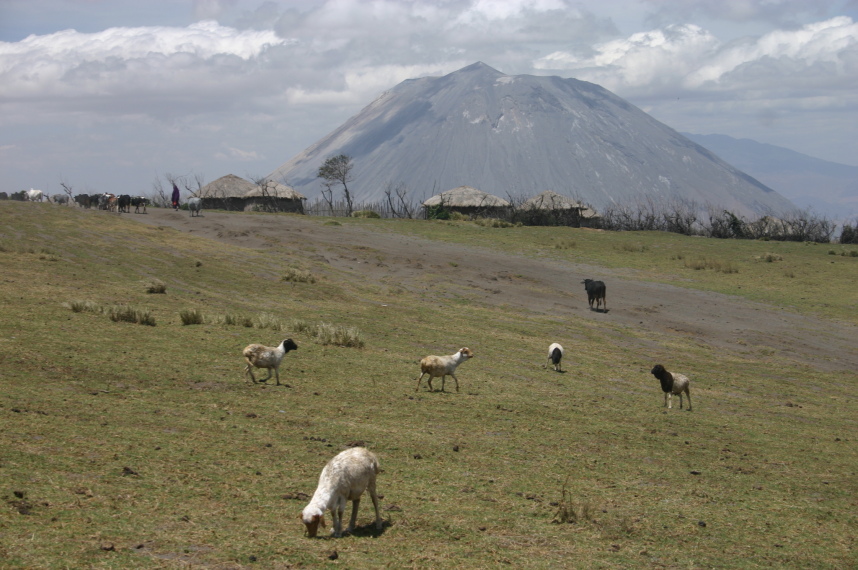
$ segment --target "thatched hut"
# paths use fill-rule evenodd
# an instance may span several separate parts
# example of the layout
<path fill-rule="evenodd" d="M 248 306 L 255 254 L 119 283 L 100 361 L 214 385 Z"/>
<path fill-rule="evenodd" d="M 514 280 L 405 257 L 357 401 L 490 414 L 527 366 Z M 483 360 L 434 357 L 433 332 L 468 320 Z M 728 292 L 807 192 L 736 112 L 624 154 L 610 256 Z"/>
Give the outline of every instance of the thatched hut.
<path fill-rule="evenodd" d="M 531 198 L 522 204 L 518 212 L 522 222 L 529 225 L 564 225 L 576 227 L 594 227 L 598 225 L 599 218 L 595 211 L 588 206 L 571 198 L 547 190 Z"/>
<path fill-rule="evenodd" d="M 511 204 L 502 198 L 492 195 L 469 186 L 461 186 L 431 197 L 422 203 L 428 217 L 432 217 L 432 212 L 444 211 L 449 212 L 457 212 L 472 217 L 503 217 L 507 215 Z"/>
<path fill-rule="evenodd" d="M 250 211 L 254 210 L 284 212 L 304 213 L 303 201 L 307 198 L 290 187 L 276 182 L 266 181 L 262 185 L 258 185 L 237 176 L 230 174 L 218 179 L 203 187 L 195 196 L 201 197 L 203 201 L 203 209 L 220 209 L 238 211 Z"/>

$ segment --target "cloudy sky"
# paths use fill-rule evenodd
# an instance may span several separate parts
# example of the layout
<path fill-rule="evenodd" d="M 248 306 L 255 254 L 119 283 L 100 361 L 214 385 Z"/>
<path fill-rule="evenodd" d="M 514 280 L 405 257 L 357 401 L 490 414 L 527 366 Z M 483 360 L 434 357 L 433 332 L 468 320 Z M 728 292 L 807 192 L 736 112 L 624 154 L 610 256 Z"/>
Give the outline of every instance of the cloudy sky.
<path fill-rule="evenodd" d="M 679 131 L 707 134 L 717 133 L 779 145 L 824 159 L 858 166 L 858 0 L 435 0 L 0 0 L 0 192 L 35 187 L 54 194 L 64 181 L 79 192 L 151 193 L 153 181 L 164 174 L 201 176 L 208 182 L 229 173 L 249 178 L 263 176 L 344 122 L 385 90 L 410 77 L 446 74 L 479 60 L 506 74 L 560 75 L 599 83 Z"/>

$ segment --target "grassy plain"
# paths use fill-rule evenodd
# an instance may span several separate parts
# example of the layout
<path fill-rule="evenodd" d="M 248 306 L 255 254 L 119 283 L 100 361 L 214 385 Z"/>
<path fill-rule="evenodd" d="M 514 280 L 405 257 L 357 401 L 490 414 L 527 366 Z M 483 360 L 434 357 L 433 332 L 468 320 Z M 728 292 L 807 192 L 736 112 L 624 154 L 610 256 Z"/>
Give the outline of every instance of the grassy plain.
<path fill-rule="evenodd" d="M 460 302 L 442 304 L 389 283 L 383 287 L 320 264 L 311 251 L 277 246 L 252 250 L 110 215 L 42 204 L 0 203 L 0 566 L 14 568 L 283 568 L 307 566 L 382 567 L 665 568 L 855 568 L 858 519 L 858 387 L 855 372 L 824 373 L 804 365 L 743 352 L 712 352 L 690 338 L 641 329 L 637 339 L 671 350 L 693 381 L 694 412 L 662 409 L 659 389 L 633 344 L 616 341 L 625 331 L 609 324 Z M 641 279 L 743 295 L 757 302 L 856 323 L 857 259 L 841 255 L 841 246 L 720 241 L 652 233 L 613 234 L 562 228 L 484 228 L 473 224 L 344 220 L 377 231 L 609 267 Z M 325 462 L 346 445 L 363 442 L 380 456 L 383 532 L 374 531 L 368 497 L 361 505 L 358 532 L 342 539 L 307 540 L 298 519 Z M 280 376 L 290 387 L 247 384 L 242 377 L 241 348 L 251 342 L 279 342 L 280 332 L 226 324 L 182 325 L 181 312 L 196 309 L 208 316 L 268 313 L 280 318 L 355 327 L 365 342 L 363 349 L 322 345 L 309 335 L 291 333 L 300 348 L 285 359 Z M 478 355 L 459 369 L 462 393 L 414 392 L 419 357 L 461 344 L 473 347 Z M 79 300 L 146 308 L 156 326 L 111 321 L 104 314 L 71 311 L 65 304 Z M 545 347 L 558 338 L 575 358 L 562 375 L 542 366 Z M 689 267 L 686 259 L 730 262 L 739 273 Z M 295 268 L 312 273 L 315 282 L 284 279 Z M 147 293 L 154 279 L 166 285 L 164 294 Z"/>

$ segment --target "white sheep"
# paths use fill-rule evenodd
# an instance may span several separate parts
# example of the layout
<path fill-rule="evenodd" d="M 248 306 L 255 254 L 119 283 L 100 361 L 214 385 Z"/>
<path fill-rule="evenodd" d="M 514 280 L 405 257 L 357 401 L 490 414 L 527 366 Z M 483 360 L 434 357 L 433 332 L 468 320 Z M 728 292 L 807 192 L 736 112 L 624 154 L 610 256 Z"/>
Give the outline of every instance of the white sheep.
<path fill-rule="evenodd" d="M 379 514 L 378 498 L 376 490 L 376 476 L 380 471 L 378 459 L 372 452 L 362 447 L 352 447 L 340 453 L 328 462 L 321 472 L 318 485 L 309 503 L 302 511 L 301 518 L 306 527 L 307 535 L 312 538 L 316 536 L 320 523 L 324 528 L 324 512 L 330 509 L 333 522 L 332 535 L 339 538 L 342 534 L 342 518 L 347 501 L 352 501 L 351 517 L 347 532 L 354 530 L 361 497 L 365 490 L 369 491 L 375 510 L 375 524 L 377 529 L 382 529 L 382 520 Z"/>
<path fill-rule="evenodd" d="M 689 402 L 689 406 L 688 411 L 692 411 L 692 406 L 690 394 L 690 381 L 688 377 L 682 374 L 668 372 L 662 365 L 658 364 L 650 371 L 660 382 L 664 395 L 665 407 L 672 408 L 672 395 L 679 395 L 680 399 L 680 409 L 683 409 L 683 392 L 687 395 Z"/>
<path fill-rule="evenodd" d="M 284 356 L 291 350 L 295 350 L 299 349 L 292 339 L 284 339 L 277 348 L 258 344 L 249 344 L 243 351 L 243 355 L 247 363 L 245 370 L 245 374 L 249 374 L 253 382 L 258 383 L 253 373 L 253 368 L 264 368 L 268 369 L 268 376 L 260 382 L 265 382 L 271 377 L 273 368 L 276 377 L 278 386 L 280 385 L 279 376 L 279 367 Z"/>
<path fill-rule="evenodd" d="M 417 380 L 417 387 L 415 391 L 418 391 L 423 376 L 429 374 L 428 384 L 430 392 L 432 389 L 432 379 L 436 377 L 442 377 L 442 386 L 441 391 L 444 392 L 445 381 L 446 375 L 451 375 L 456 382 L 456 391 L 459 392 L 459 385 L 458 380 L 454 372 L 459 364 L 475 356 L 469 348 L 465 347 L 460 349 L 457 353 L 447 356 L 429 356 L 425 357 L 420 361 L 421 373 Z"/>
<path fill-rule="evenodd" d="M 562 371 L 561 366 L 561 362 L 564 352 L 563 347 L 558 343 L 552 343 L 548 349 L 548 361 L 553 364 L 555 371 Z"/>

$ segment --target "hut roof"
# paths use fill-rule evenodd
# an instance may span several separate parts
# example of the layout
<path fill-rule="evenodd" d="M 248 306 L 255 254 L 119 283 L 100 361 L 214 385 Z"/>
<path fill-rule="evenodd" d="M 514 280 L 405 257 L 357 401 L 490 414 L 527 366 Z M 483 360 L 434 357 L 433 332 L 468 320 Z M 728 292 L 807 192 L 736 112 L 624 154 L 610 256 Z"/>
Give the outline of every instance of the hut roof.
<path fill-rule="evenodd" d="M 195 196 L 206 198 L 247 198 L 263 196 L 262 188 L 254 183 L 232 174 L 228 174 L 204 186 Z M 279 183 L 268 183 L 266 190 L 268 196 L 297 200 L 305 200 L 307 198 L 290 187 Z"/>
<path fill-rule="evenodd" d="M 264 195 L 272 197 L 282 198 L 296 200 L 306 200 L 307 198 L 293 189 L 294 188 L 279 183 L 267 182 L 264 194 L 262 187 L 255 184 L 252 189 L 245 194 L 244 197 L 260 197 Z"/>
<path fill-rule="evenodd" d="M 579 202 L 566 196 L 561 195 L 549 190 L 546 190 L 540 194 L 531 198 L 523 203 L 522 207 L 526 209 L 534 208 L 536 209 L 561 210 L 582 209 L 586 207 Z"/>
<path fill-rule="evenodd" d="M 208 184 L 199 190 L 194 196 L 206 198 L 228 198 L 243 197 L 257 186 L 251 182 L 232 174 L 228 174 Z"/>
<path fill-rule="evenodd" d="M 511 205 L 507 201 L 499 197 L 492 195 L 469 186 L 460 186 L 429 198 L 422 204 L 425 206 L 434 206 L 442 204 L 453 207 L 505 207 Z"/>

